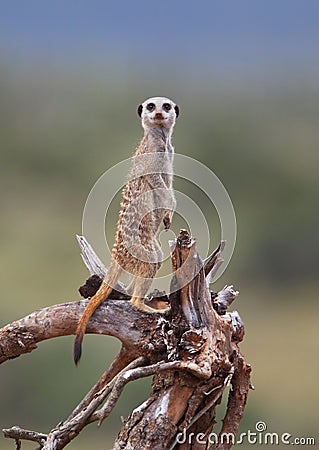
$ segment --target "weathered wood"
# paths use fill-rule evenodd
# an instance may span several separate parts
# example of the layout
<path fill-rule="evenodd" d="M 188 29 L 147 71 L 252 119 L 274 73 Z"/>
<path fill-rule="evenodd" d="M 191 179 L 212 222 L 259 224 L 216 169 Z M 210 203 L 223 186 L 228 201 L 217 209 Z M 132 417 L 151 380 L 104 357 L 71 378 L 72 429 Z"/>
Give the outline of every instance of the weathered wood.
<path fill-rule="evenodd" d="M 24 440 L 28 440 L 33 442 L 37 442 L 41 445 L 43 446 L 47 438 L 47 434 L 35 432 L 35 431 L 26 430 L 16 426 L 13 427 L 9 429 L 3 429 L 3 433 L 5 438 L 11 438 L 16 440 L 17 448 L 21 448 L 21 441 L 19 444 L 19 441 Z"/>
<path fill-rule="evenodd" d="M 55 305 L 38 310 L 0 329 L 0 363 L 36 349 L 39 342 L 61 336 L 74 335 L 77 323 L 88 301 L 82 300 Z M 128 302 L 124 300 L 110 300 L 103 303 L 93 316 L 87 327 L 87 333 L 110 335 L 118 338 L 128 348 L 142 348 L 144 352 L 150 343 L 153 348 L 152 339 L 157 328 L 161 326 L 161 316 L 142 314 Z M 154 345 L 158 351 L 164 346 L 163 341 L 157 340 Z"/>
<path fill-rule="evenodd" d="M 91 246 L 84 236 L 76 235 L 77 240 L 81 250 L 81 257 L 91 276 L 95 275 L 102 279 L 105 277 L 107 270 L 106 268 L 100 259 L 96 254 Z M 124 284 L 119 281 L 116 283 L 115 287 L 119 292 L 126 293 L 126 288 Z"/>
<path fill-rule="evenodd" d="M 171 246 L 174 275 L 172 282 L 172 289 L 178 292 L 173 297 L 173 312 L 178 315 L 178 307 L 187 324 L 184 330 L 176 340 L 175 349 L 180 349 L 172 353 L 171 358 L 186 361 L 190 360 L 201 369 L 201 375 L 193 376 L 183 371 L 167 374 L 159 374 L 154 378 L 152 394 L 145 407 L 137 409 L 124 424 L 118 438 L 112 450 L 128 450 L 132 448 L 173 449 L 190 449 L 205 448 L 191 436 L 207 436 L 213 428 L 216 414 L 215 409 L 220 402 L 225 388 L 231 382 L 236 370 L 236 362 L 240 355 L 237 345 L 233 340 L 232 315 L 219 316 L 212 307 L 211 297 L 205 277 L 214 267 L 205 267 L 196 250 L 195 241 L 184 230 L 175 243 Z M 223 307 L 235 299 L 238 293 L 226 285 L 221 295 Z M 215 262 L 219 261 L 220 246 L 213 254 Z M 176 437 L 180 434 L 186 438 L 182 444 Z M 233 425 L 235 431 L 240 421 L 236 420 Z M 245 386 L 243 392 L 247 393 L 249 387 Z M 244 410 L 244 403 L 240 403 L 240 409 Z"/>
<path fill-rule="evenodd" d="M 47 435 L 15 427 L 4 430 L 5 436 L 17 440 L 36 440 L 43 450 L 61 450 L 90 423 L 104 420 L 112 410 L 127 383 L 138 378 L 153 376 L 152 392 L 148 400 L 135 410 L 124 423 L 112 449 L 120 450 L 138 448 L 193 450 L 207 448 L 207 439 L 214 427 L 216 418 L 216 407 L 220 402 L 227 386 L 231 383 L 232 389 L 229 393 L 227 409 L 221 432 L 236 434 L 242 417 L 250 384 L 250 367 L 240 353 L 238 343 L 244 338 L 244 326 L 238 313 L 226 311 L 238 294 L 231 285 L 216 294 L 209 291 L 209 274 L 214 273 L 221 260 L 223 242 L 204 264 L 196 250 L 196 241 L 183 229 L 171 246 L 173 270 L 170 299 L 171 310 L 164 314 L 147 314 L 137 310 L 126 300 L 107 300 L 96 311 L 89 322 L 87 332 L 116 336 L 122 343 L 122 349 L 111 365 L 66 420 L 57 425 Z M 0 332 L 0 362 L 34 350 L 40 341 L 58 336 L 74 334 L 78 320 L 87 302 L 83 300 L 78 302 L 66 303 L 42 309 L 4 327 Z M 105 269 L 86 240 L 78 237 L 83 259 L 91 274 L 103 277 Z M 233 443 L 218 443 L 213 447 L 217 450 L 228 450 Z M 205 436 L 206 444 L 198 442 L 195 436 Z"/>

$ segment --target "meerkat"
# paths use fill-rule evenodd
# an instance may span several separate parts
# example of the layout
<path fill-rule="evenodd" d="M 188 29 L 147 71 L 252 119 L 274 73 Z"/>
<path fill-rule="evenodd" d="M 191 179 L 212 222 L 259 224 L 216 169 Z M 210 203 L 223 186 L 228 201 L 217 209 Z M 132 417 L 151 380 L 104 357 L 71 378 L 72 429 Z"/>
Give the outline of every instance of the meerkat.
<path fill-rule="evenodd" d="M 162 258 L 162 250 L 156 237 L 162 221 L 166 230 L 170 228 L 172 217 L 175 207 L 175 199 L 172 185 L 173 177 L 173 159 L 174 149 L 171 142 L 172 132 L 179 113 L 179 108 L 176 103 L 165 97 L 154 97 L 147 100 L 137 107 L 137 112 L 141 119 L 144 135 L 132 160 L 132 166 L 128 181 L 123 193 L 112 256 L 111 263 L 98 291 L 89 301 L 78 323 L 74 345 L 74 360 L 77 365 L 80 359 L 82 343 L 88 321 L 98 306 L 107 299 L 123 271 L 127 272 L 133 276 L 128 288 L 128 292 L 131 297 L 131 303 L 137 308 L 148 313 L 159 313 L 167 310 L 156 310 L 144 304 L 144 298 L 161 264 Z"/>

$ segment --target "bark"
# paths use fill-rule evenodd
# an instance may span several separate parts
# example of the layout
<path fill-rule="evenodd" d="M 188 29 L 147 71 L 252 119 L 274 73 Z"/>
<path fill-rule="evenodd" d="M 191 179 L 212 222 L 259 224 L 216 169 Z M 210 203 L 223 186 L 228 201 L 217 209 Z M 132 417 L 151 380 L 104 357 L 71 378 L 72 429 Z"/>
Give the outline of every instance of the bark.
<path fill-rule="evenodd" d="M 89 322 L 87 332 L 116 336 L 122 343 L 122 349 L 111 365 L 69 416 L 46 434 L 14 427 L 3 431 L 4 435 L 15 440 L 18 449 L 23 439 L 36 441 L 43 450 L 61 450 L 89 424 L 96 421 L 100 423 L 108 417 L 127 383 L 139 378 L 153 376 L 152 392 L 148 400 L 133 412 L 124 423 L 112 449 L 210 449 L 226 450 L 231 447 L 237 432 L 244 410 L 250 385 L 250 369 L 239 349 L 239 344 L 244 336 L 244 325 L 237 312 L 227 312 L 228 307 L 239 294 L 230 286 L 226 286 L 218 293 L 210 292 L 208 282 L 210 275 L 221 263 L 220 255 L 224 247 L 224 241 L 204 264 L 196 250 L 196 241 L 183 229 L 172 248 L 173 275 L 171 284 L 170 309 L 166 314 L 146 314 L 136 309 L 126 300 L 125 287 L 119 284 L 120 295 L 114 290 L 110 298 L 100 306 Z M 59 336 L 74 334 L 77 323 L 88 300 L 83 300 L 44 308 L 10 324 L 0 330 L 0 363 L 34 350 L 39 342 Z M 83 259 L 94 279 L 87 282 L 81 292 L 90 292 L 92 285 L 96 291 L 106 269 L 83 237 L 78 237 Z M 216 417 L 216 407 L 227 392 L 228 396 L 227 409 L 219 436 L 213 433 Z M 167 300 L 164 294 L 157 291 L 152 297 L 152 306 Z M 234 437 L 226 442 L 223 438 L 226 434 Z"/>

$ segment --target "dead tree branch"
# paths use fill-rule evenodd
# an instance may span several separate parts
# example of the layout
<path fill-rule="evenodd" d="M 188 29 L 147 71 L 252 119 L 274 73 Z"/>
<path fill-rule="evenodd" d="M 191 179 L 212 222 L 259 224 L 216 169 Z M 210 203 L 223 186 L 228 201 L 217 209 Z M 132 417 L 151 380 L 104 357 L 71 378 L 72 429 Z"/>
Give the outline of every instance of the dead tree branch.
<path fill-rule="evenodd" d="M 139 448 L 193 450 L 208 448 L 208 437 L 214 428 L 217 407 L 229 384 L 233 388 L 229 391 L 227 408 L 220 434 L 229 433 L 236 435 L 244 409 L 250 384 L 250 367 L 241 354 L 238 345 L 244 336 L 244 326 L 237 311 L 228 312 L 228 308 L 238 295 L 232 286 L 227 286 L 218 293 L 212 293 L 209 289 L 210 274 L 214 274 L 221 261 L 221 253 L 224 247 L 224 241 L 204 264 L 196 250 L 196 241 L 183 229 L 171 249 L 172 253 L 173 275 L 171 284 L 170 309 L 166 314 L 146 314 L 132 307 L 130 302 L 117 298 L 126 298 L 125 288 L 121 283 L 117 286 L 121 294 L 113 291 L 111 298 L 99 307 L 89 322 L 87 332 L 116 336 L 122 343 L 122 349 L 111 365 L 66 420 L 56 426 L 47 434 L 30 431 L 17 427 L 3 430 L 5 437 L 14 439 L 19 449 L 23 440 L 36 441 L 42 450 L 61 450 L 78 435 L 85 426 L 96 421 L 100 424 L 111 413 L 127 382 L 153 375 L 152 392 L 148 400 L 135 410 L 125 422 L 113 446 L 113 450 Z M 10 324 L 0 330 L 0 363 L 34 350 L 39 342 L 56 337 L 74 334 L 78 320 L 87 302 L 83 300 L 44 308 Z M 97 289 L 106 269 L 83 237 L 78 237 L 83 260 L 94 278 L 93 282 L 86 285 L 84 291 Z M 233 443 L 218 441 L 213 448 L 217 450 L 228 450 Z M 162 301 L 165 296 L 155 293 L 152 301 Z M 200 443 L 193 437 L 200 436 L 206 437 L 206 444 Z"/>

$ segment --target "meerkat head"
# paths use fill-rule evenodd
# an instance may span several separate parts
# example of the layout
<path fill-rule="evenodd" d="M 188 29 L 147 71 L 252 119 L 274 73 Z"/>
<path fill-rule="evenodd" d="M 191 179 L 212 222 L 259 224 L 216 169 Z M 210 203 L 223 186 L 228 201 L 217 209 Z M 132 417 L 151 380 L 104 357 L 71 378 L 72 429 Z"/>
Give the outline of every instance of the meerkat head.
<path fill-rule="evenodd" d="M 138 106 L 137 111 L 142 120 L 142 125 L 144 129 L 151 127 L 160 127 L 169 129 L 173 127 L 177 118 L 179 114 L 179 107 L 171 100 L 167 98 L 163 97 L 154 97 L 148 99 Z"/>

